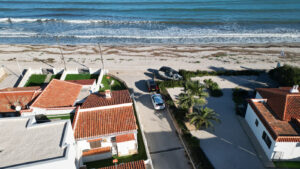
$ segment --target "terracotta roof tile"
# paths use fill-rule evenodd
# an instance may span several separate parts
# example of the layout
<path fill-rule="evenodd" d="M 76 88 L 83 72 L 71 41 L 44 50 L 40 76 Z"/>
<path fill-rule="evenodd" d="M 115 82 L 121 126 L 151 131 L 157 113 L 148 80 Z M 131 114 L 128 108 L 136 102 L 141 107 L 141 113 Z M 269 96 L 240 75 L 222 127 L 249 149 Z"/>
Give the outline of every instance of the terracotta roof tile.
<path fill-rule="evenodd" d="M 21 110 L 22 110 L 26 109 L 26 105 L 28 105 L 28 107 L 41 92 L 39 91 L 12 91 L 10 92 L 0 92 L 0 112 L 16 112 L 15 107 L 16 106 L 21 106 Z"/>
<path fill-rule="evenodd" d="M 80 85 L 68 82 L 62 81 L 55 79 L 53 79 L 47 86 L 40 96 L 38 97 L 32 105 L 32 107 L 47 108 L 64 107 L 68 107 L 73 106 L 73 105 L 77 98 L 81 90 L 82 86 L 83 85 Z"/>
<path fill-rule="evenodd" d="M 96 80 L 97 79 L 84 79 L 80 80 L 65 80 L 65 81 L 77 84 L 82 85 L 93 85 Z"/>
<path fill-rule="evenodd" d="M 133 133 L 129 133 L 131 134 L 128 134 L 116 136 L 116 141 L 117 143 L 124 142 L 128 141 L 135 140 L 135 137 Z"/>
<path fill-rule="evenodd" d="M 106 153 L 111 151 L 111 147 L 99 147 L 101 148 L 97 148 L 86 151 L 83 152 L 82 156 L 88 156 L 98 154 Z"/>
<path fill-rule="evenodd" d="M 137 128 L 136 121 L 133 110 L 133 106 L 128 106 L 124 107 L 115 108 L 90 111 L 85 111 L 83 112 L 77 111 L 76 115 L 75 124 L 74 134 L 76 139 L 93 138 L 112 134 L 116 134 L 129 131 L 136 130 Z"/>
<path fill-rule="evenodd" d="M 9 88 L 5 88 L 0 90 L 0 92 L 16 91 L 36 91 L 41 89 L 41 87 L 39 86 L 33 86 L 31 87 L 23 87 Z"/>
<path fill-rule="evenodd" d="M 111 91 L 111 98 L 105 98 L 105 94 L 104 92 L 93 94 L 92 94 L 89 96 L 87 98 L 83 104 L 82 103 L 82 108 L 89 108 L 105 106 L 121 104 L 127 103 L 131 103 L 132 101 L 128 90 L 121 90 L 117 91 Z"/>
<path fill-rule="evenodd" d="M 135 161 L 131 162 L 123 163 L 117 165 L 117 169 L 146 169 L 146 168 L 145 164 L 143 160 L 138 160 L 140 161 Z M 101 169 L 116 169 L 115 165 L 111 166 L 100 168 Z"/>
<path fill-rule="evenodd" d="M 275 116 L 274 115 L 268 106 L 264 101 L 260 101 L 256 99 L 251 99 L 249 102 L 250 105 L 259 118 L 267 129 L 270 134 L 274 140 L 279 141 L 284 141 L 289 140 L 300 141 L 300 133 L 298 127 L 287 121 L 284 121 L 279 119 Z"/>
<path fill-rule="evenodd" d="M 260 88 L 256 89 L 259 93 L 264 99 L 267 99 L 267 104 L 278 117 L 280 119 L 289 121 L 292 117 L 295 118 L 300 118 L 300 93 L 291 93 L 289 92 L 291 88 L 292 87 L 282 87 L 278 88 Z"/>

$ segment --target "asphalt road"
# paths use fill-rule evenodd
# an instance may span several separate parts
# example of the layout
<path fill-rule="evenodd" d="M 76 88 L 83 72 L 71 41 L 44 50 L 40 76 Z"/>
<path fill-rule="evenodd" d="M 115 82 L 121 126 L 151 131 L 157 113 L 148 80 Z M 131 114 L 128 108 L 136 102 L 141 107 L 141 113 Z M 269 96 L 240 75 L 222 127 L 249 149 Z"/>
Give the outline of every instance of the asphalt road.
<path fill-rule="evenodd" d="M 149 74 L 147 73 L 134 71 L 111 71 L 110 73 L 114 74 L 126 82 L 129 88 L 132 88 L 134 91 L 136 102 L 137 111 L 140 116 L 140 122 L 143 127 L 144 131 L 147 141 L 154 168 L 157 169 L 187 169 L 191 168 L 188 160 L 186 157 L 184 149 L 176 133 L 169 114 L 165 111 L 155 111 L 151 102 L 149 93 L 146 90 L 146 86 L 145 79 L 150 79 Z"/>

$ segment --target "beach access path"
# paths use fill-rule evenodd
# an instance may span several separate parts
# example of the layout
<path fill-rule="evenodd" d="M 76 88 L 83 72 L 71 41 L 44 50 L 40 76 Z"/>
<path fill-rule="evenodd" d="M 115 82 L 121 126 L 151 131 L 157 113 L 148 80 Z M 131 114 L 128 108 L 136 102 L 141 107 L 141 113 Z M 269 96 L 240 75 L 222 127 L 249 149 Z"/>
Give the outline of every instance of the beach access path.
<path fill-rule="evenodd" d="M 157 169 L 187 169 L 191 168 L 183 147 L 175 131 L 173 124 L 169 115 L 165 110 L 159 111 L 155 111 L 151 102 L 150 95 L 147 91 L 146 84 L 145 80 L 150 78 L 142 71 L 129 71 L 123 70 L 121 71 L 110 71 L 110 72 L 123 80 L 127 83 L 128 87 L 133 89 L 135 97 L 136 103 L 137 112 L 140 117 L 140 122 L 143 128 L 147 141 L 154 168 Z"/>

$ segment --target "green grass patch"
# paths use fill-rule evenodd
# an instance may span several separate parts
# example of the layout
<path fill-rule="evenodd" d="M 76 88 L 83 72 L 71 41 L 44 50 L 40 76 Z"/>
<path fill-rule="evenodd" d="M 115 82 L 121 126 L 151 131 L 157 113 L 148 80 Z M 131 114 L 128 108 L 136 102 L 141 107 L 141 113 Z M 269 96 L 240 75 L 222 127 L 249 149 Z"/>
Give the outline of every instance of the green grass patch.
<path fill-rule="evenodd" d="M 99 75 L 100 74 L 68 74 L 65 79 L 66 80 L 76 80 L 91 79 L 98 79 Z"/>
<path fill-rule="evenodd" d="M 123 83 L 116 79 L 111 76 L 108 76 L 111 78 L 107 79 L 108 75 L 104 75 L 102 81 L 102 83 L 104 87 L 100 89 L 100 91 L 104 91 L 108 89 L 115 90 L 122 90 L 127 89 L 126 87 Z M 112 83 L 114 84 L 110 86 L 110 85 L 112 81 L 115 81 Z"/>
<path fill-rule="evenodd" d="M 300 162 L 298 161 L 275 161 L 274 163 L 277 168 L 300 168 Z"/>
<path fill-rule="evenodd" d="M 44 82 L 46 78 L 46 75 L 38 74 L 32 74 L 29 79 L 25 85 L 25 87 L 34 86 L 41 86 Z"/>
<path fill-rule="evenodd" d="M 127 156 L 120 157 L 116 156 L 113 156 L 113 158 L 102 160 L 91 162 L 86 163 L 84 164 L 88 167 L 86 168 L 99 168 L 114 165 L 112 161 L 114 160 L 112 159 L 118 159 L 118 163 L 124 163 L 134 161 L 142 160 L 146 160 L 147 158 L 146 150 L 145 147 L 142 135 L 141 133 L 139 121 L 138 121 L 136 112 L 135 108 L 135 104 L 134 106 L 134 112 L 135 114 L 138 127 L 138 132 L 137 136 L 138 142 L 138 154 Z"/>

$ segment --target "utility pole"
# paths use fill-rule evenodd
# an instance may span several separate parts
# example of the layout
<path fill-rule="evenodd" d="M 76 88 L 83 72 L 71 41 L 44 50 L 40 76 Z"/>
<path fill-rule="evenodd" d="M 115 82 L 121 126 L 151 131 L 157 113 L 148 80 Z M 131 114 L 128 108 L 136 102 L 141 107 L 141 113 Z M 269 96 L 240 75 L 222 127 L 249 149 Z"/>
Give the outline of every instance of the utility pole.
<path fill-rule="evenodd" d="M 21 75 L 23 79 L 23 76 L 20 66 L 18 62 L 18 57 L 16 57 L 16 61 Z"/>
<path fill-rule="evenodd" d="M 61 55 L 61 58 L 63 62 L 64 66 L 64 70 L 66 71 L 67 70 L 64 56 L 61 48 L 60 45 L 58 38 L 57 36 L 56 39 Z"/>
<path fill-rule="evenodd" d="M 102 67 L 103 71 L 104 69 L 104 62 L 102 54 L 102 52 L 101 48 L 100 43 L 98 43 L 99 51 L 101 57 Z"/>

